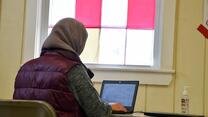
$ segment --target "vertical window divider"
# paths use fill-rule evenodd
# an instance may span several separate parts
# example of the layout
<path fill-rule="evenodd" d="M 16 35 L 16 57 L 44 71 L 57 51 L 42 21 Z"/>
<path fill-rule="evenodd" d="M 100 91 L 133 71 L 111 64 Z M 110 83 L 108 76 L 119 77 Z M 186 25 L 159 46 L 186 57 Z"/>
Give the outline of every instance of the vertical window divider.
<path fill-rule="evenodd" d="M 125 32 L 126 30 L 125 41 L 125 45 L 124 50 L 125 48 L 124 53 L 124 65 L 126 65 L 126 54 L 127 50 L 126 52 L 127 46 L 127 26 L 126 28 Z"/>
<path fill-rule="evenodd" d="M 163 23 L 163 12 L 164 8 L 163 8 L 164 6 L 162 5 L 164 5 L 162 1 L 160 0 L 156 0 L 156 7 L 155 20 L 154 35 L 154 47 L 153 54 L 154 52 L 153 56 L 154 60 L 153 58 L 153 64 L 154 66 L 152 67 L 159 68 L 160 68 L 160 67 L 161 61 L 160 63 L 161 57 L 161 47 L 162 39 Z"/>

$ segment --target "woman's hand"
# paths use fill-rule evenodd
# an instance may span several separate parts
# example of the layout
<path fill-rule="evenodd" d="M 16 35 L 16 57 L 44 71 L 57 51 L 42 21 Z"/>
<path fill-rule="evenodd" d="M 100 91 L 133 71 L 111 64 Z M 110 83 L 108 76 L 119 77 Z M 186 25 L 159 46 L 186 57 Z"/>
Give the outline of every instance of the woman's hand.
<path fill-rule="evenodd" d="M 120 103 L 110 103 L 112 110 L 113 111 L 120 111 L 127 112 L 128 110 Z"/>

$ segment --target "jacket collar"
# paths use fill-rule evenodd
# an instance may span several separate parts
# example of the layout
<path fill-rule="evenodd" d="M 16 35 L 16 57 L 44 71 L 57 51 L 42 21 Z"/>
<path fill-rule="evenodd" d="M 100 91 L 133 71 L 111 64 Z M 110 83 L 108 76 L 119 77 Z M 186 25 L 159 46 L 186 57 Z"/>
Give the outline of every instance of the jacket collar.
<path fill-rule="evenodd" d="M 53 54 L 51 55 L 60 55 L 67 58 L 68 59 L 79 63 L 83 65 L 86 70 L 88 74 L 91 79 L 94 77 L 94 74 L 90 69 L 86 67 L 84 63 L 82 63 L 82 61 L 80 59 L 78 55 L 73 52 L 62 49 L 46 49 L 42 50 L 40 57 L 41 56 L 51 54 L 49 55 Z"/>

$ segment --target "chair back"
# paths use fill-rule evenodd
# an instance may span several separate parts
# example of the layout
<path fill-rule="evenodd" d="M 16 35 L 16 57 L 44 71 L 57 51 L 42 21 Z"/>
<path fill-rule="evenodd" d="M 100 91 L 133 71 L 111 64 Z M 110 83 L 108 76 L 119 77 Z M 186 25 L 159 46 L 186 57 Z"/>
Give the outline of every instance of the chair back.
<path fill-rule="evenodd" d="M 56 117 L 56 114 L 52 106 L 47 103 L 43 101 L 31 100 L 0 100 L 0 116 L 3 117 Z"/>

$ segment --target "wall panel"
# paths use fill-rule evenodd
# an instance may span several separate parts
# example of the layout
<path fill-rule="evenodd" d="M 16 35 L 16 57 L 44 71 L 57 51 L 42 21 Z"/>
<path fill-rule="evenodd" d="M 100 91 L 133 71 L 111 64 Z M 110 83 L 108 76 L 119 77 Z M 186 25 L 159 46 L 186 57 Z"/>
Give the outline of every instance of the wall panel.
<path fill-rule="evenodd" d="M 177 112 L 181 112 L 180 101 L 183 88 L 183 86 L 190 86 L 189 90 L 190 102 L 190 113 L 195 114 L 202 114 L 203 112 L 203 93 L 204 71 L 204 42 L 205 42 L 203 37 L 197 30 L 198 24 L 202 23 L 203 17 L 203 0 L 178 0 L 177 7 L 177 14 L 176 12 L 177 17 L 176 22 L 177 20 L 176 37 L 177 42 L 176 49 L 176 78 L 175 107 L 175 111 Z"/>
<path fill-rule="evenodd" d="M 145 111 L 146 107 L 146 85 L 140 85 L 138 91 L 137 97 L 135 105 L 135 109 L 133 110 L 138 111 Z"/>
<path fill-rule="evenodd" d="M 208 117 L 208 40 L 206 40 L 206 51 L 205 64 L 206 62 L 205 66 L 206 64 L 205 69 L 205 81 L 204 86 L 205 84 L 205 89 L 204 94 L 205 92 L 204 101 L 205 99 L 204 106 L 205 109 L 203 110 L 205 110 L 204 114 L 205 112 L 206 117 Z"/>
<path fill-rule="evenodd" d="M 205 50 L 206 48 L 205 53 L 205 68 L 204 72 L 205 70 L 205 74 L 204 78 L 205 76 L 204 80 L 205 78 L 204 89 L 205 87 L 204 94 L 205 92 L 204 98 L 204 102 L 205 100 L 204 105 L 204 112 L 206 116 L 207 117 L 208 117 L 208 41 L 206 38 L 205 40 L 205 44 L 206 42 L 205 47 L 206 47 Z M 208 0 L 204 0 L 204 13 L 205 17 L 204 18 L 204 22 L 205 22 L 207 21 L 206 27 L 208 28 Z"/>
<path fill-rule="evenodd" d="M 146 92 L 147 90 L 146 105 L 146 111 L 150 111 L 167 112 L 173 112 L 174 98 L 174 82 L 170 82 L 172 83 L 168 86 L 148 86 Z"/>
<path fill-rule="evenodd" d="M 14 83 L 15 76 L 19 68 L 21 60 L 22 46 L 23 36 L 24 16 L 24 6 L 25 0 L 2 0 L 1 3 L 1 10 L 0 39 L 1 40 L 0 47 L 0 53 L 1 57 L 0 64 L 0 98 L 12 98 Z"/>

